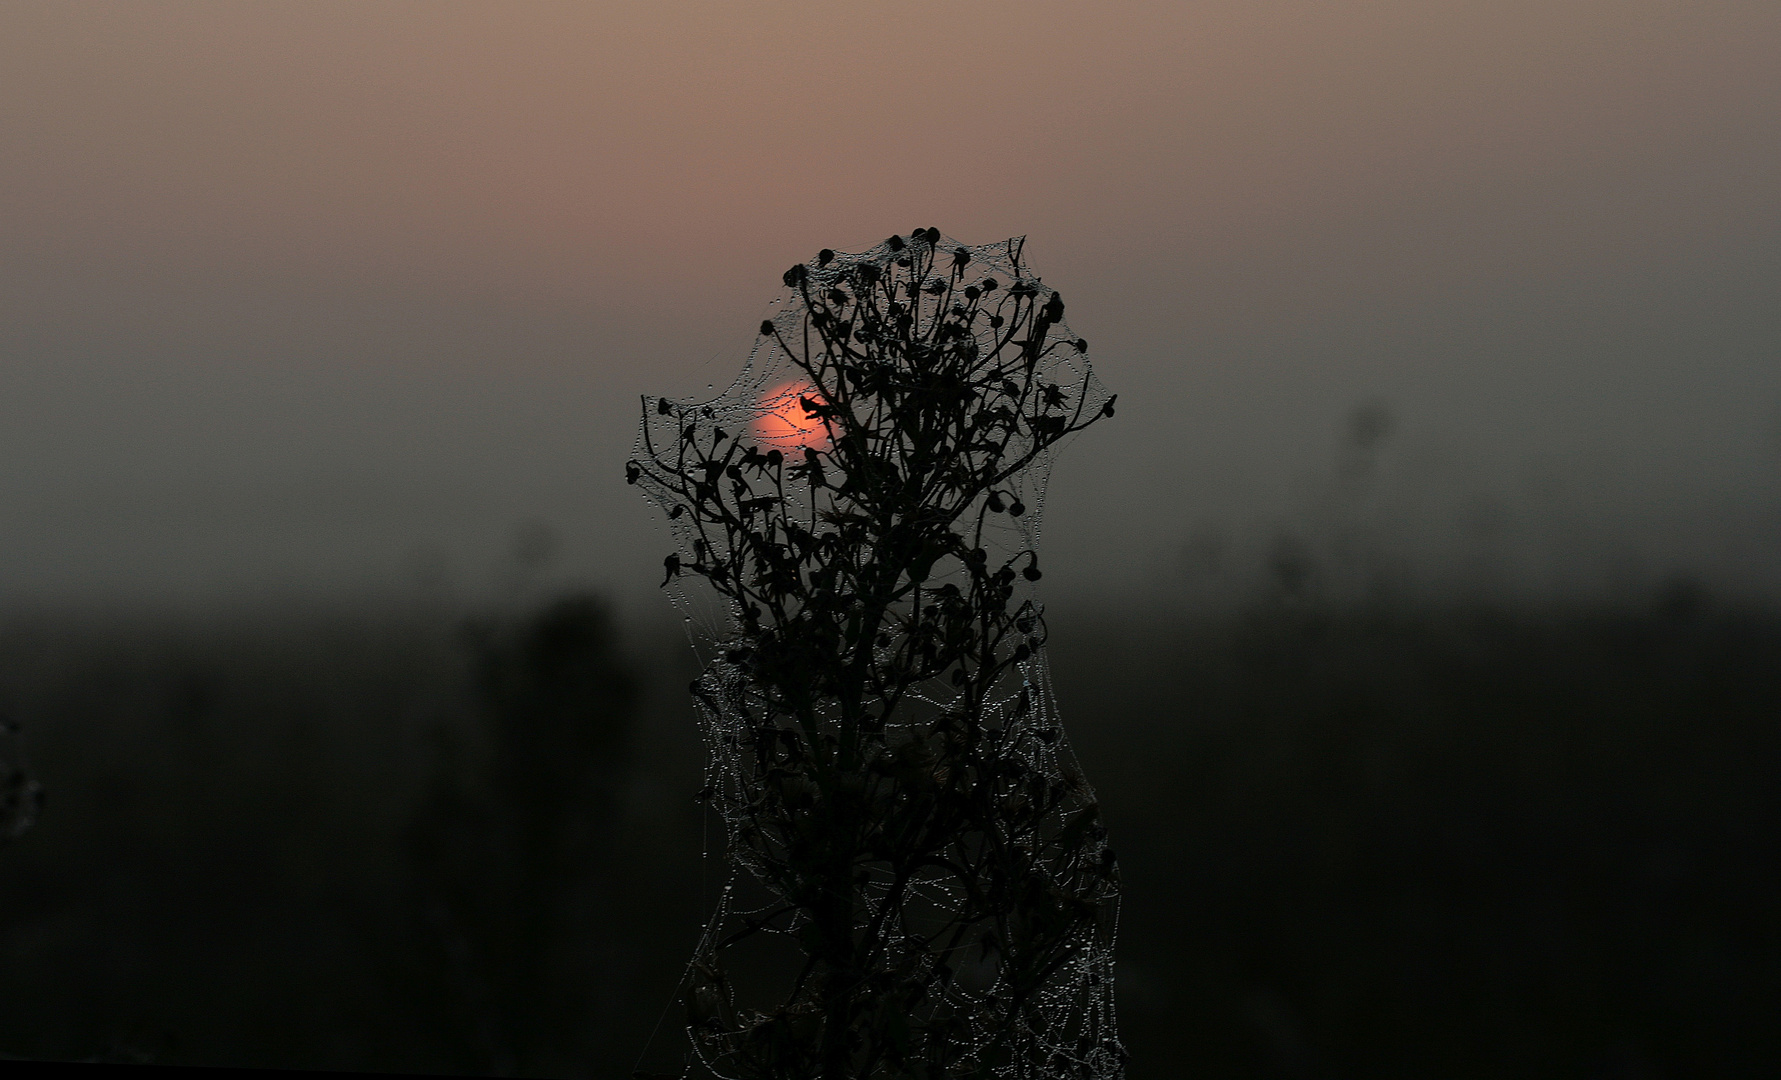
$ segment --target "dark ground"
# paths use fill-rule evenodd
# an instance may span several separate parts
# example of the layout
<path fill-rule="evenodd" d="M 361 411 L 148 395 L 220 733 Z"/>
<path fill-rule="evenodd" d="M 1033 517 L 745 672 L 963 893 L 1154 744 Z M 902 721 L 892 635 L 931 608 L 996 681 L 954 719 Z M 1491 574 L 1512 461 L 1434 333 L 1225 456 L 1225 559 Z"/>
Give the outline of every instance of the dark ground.
<path fill-rule="evenodd" d="M 1119 997 L 1136 1080 L 1148 1077 L 1724 1077 L 1770 1075 L 1781 1050 L 1781 615 L 1726 609 L 1688 591 L 1613 607 L 1545 611 L 1268 606 L 1194 626 L 1087 617 L 1054 622 L 1053 663 L 1067 724 L 1103 800 L 1125 874 Z M 701 863 L 700 746 L 687 702 L 684 645 L 617 637 L 593 600 L 568 596 L 525 614 L 474 619 L 431 612 L 281 619 L 13 618 L 0 629 L 0 704 L 18 723 L 48 803 L 36 827 L 0 852 L 0 1051 L 15 1057 L 394 1071 L 628 1077 L 671 995 L 720 870 Z M 671 1009 L 644 1064 L 671 1069 L 683 1039 Z"/>

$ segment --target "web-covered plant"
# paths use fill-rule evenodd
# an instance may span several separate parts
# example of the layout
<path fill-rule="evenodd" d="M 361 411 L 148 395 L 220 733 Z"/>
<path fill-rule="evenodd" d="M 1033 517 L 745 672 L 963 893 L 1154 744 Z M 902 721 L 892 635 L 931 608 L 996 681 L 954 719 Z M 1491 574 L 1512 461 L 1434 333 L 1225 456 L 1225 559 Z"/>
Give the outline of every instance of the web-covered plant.
<path fill-rule="evenodd" d="M 1035 547 L 1051 447 L 1114 410 L 1063 316 L 1064 302 L 1021 262 L 1022 240 L 970 249 L 926 228 L 853 256 L 827 250 L 784 274 L 786 289 L 737 382 L 708 403 L 649 399 L 628 478 L 667 513 L 676 539 L 663 579 L 696 626 L 703 671 L 693 684 L 712 758 L 704 797 L 723 817 L 732 872 L 682 986 L 692 1044 L 707 1069 L 740 1080 L 1123 1076 L 1110 981 L 1118 874 L 1094 798 L 1062 735 L 1044 661 L 1045 619 L 1032 591 L 1041 575 Z"/>

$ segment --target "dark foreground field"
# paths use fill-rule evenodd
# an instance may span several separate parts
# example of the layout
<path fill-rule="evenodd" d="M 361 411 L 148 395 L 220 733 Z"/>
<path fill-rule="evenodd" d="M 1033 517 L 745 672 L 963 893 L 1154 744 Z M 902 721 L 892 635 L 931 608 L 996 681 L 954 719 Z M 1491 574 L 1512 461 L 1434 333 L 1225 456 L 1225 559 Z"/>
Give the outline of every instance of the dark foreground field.
<path fill-rule="evenodd" d="M 1781 1031 L 1781 619 L 1679 593 L 1660 603 L 1564 611 L 1264 609 L 1198 625 L 1143 624 L 1085 613 L 1055 625 L 1053 663 L 1069 729 L 1103 798 L 1126 877 L 1119 988 L 1134 1077 L 1722 1077 L 1772 1075 Z M 13 618 L 0 629 L 0 704 L 19 724 L 49 802 L 37 827 L 0 853 L 0 1051 L 18 1057 L 552 1076 L 629 1076 L 670 996 L 721 868 L 701 860 L 700 749 L 691 724 L 683 646 L 617 635 L 591 599 L 567 597 L 525 612 L 477 619 L 433 612 L 270 619 Z M 669 1011 L 644 1066 L 666 1072 L 682 1052 L 676 1012 Z"/>

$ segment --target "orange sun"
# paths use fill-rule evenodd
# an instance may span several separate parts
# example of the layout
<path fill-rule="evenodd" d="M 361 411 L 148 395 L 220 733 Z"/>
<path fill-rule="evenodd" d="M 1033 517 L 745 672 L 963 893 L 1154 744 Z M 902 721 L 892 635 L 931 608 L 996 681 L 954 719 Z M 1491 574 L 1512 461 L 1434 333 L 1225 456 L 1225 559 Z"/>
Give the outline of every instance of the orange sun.
<path fill-rule="evenodd" d="M 801 400 L 822 403 L 822 397 L 808 381 L 799 380 L 783 384 L 763 395 L 759 404 L 761 411 L 753 422 L 754 435 L 764 443 L 784 448 L 806 446 L 818 449 L 826 447 L 829 440 L 822 420 L 806 412 Z"/>

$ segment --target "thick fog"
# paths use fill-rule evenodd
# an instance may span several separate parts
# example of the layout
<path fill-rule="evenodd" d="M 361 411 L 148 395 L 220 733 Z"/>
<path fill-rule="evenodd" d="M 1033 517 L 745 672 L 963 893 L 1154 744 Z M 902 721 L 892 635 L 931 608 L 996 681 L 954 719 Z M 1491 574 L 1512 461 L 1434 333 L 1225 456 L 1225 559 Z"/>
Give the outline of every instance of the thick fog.
<path fill-rule="evenodd" d="M 670 540 L 625 478 L 642 394 L 699 397 L 735 377 L 787 266 L 931 226 L 976 245 L 1020 234 L 1119 407 L 1063 449 L 1044 508 L 1045 696 L 1052 696 L 1119 852 L 1118 1013 L 1134 1076 L 1765 1076 L 1781 1053 L 1774 1017 L 1781 800 L 1781 5 L 1769 2 L 1301 2 L 499 3 L 7 3 L 0 5 L 0 958 L 0 1058 L 521 1076 L 688 1076 L 686 1033 L 708 984 L 677 981 L 729 879 L 689 684 L 698 667 L 658 586 Z"/>
<path fill-rule="evenodd" d="M 1781 581 L 1781 63 L 1781 12 L 1765 4 L 1265 4 L 905 4 L 864 14 L 818 5 L 7 5 L 0 27 L 0 594 L 20 602 L 231 604 L 267 599 L 484 595 L 541 578 L 585 582 L 650 615 L 663 540 L 621 476 L 641 391 L 691 396 L 734 375 L 784 268 L 823 247 L 854 250 L 928 224 L 973 243 L 1028 233 L 1030 259 L 1062 293 L 1121 409 L 1063 455 L 1046 509 L 1049 584 L 1059 597 L 1215 604 L 1262 589 L 1581 593 L 1639 590 L 1685 573 L 1722 592 L 1772 592 Z"/>

